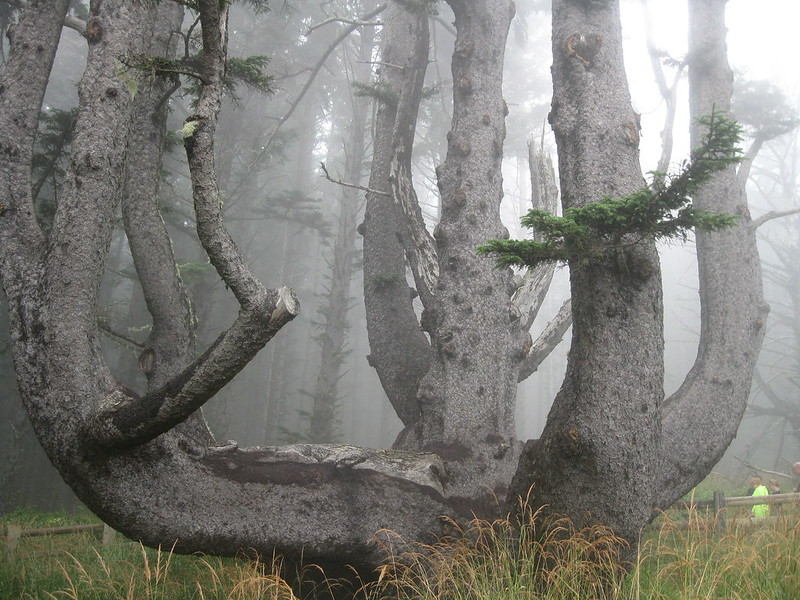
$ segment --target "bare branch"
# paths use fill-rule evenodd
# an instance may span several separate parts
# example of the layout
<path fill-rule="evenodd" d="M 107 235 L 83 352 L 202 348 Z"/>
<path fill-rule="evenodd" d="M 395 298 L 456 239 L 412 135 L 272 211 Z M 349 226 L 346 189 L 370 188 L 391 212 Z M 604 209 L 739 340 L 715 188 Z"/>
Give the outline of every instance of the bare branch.
<path fill-rule="evenodd" d="M 753 220 L 750 224 L 750 228 L 754 231 L 767 222 L 775 219 L 800 213 L 800 207 L 795 209 L 793 209 L 782 211 L 771 211 Z"/>
<path fill-rule="evenodd" d="M 324 162 L 320 162 L 320 167 L 323 172 L 326 179 L 331 182 L 342 186 L 360 190 L 365 192 L 387 197 L 391 197 L 391 194 L 383 191 L 377 190 L 357 184 L 348 183 L 341 180 L 332 178 L 327 169 Z"/>
<path fill-rule="evenodd" d="M 311 26 L 306 30 L 305 35 L 308 36 L 317 29 L 331 23 L 342 23 L 350 25 L 354 27 L 378 26 L 382 26 L 384 22 L 378 21 L 371 21 L 356 19 L 351 19 L 335 17 L 331 17 L 315 25 Z"/>
<path fill-rule="evenodd" d="M 312 70 L 306 82 L 289 108 L 278 120 L 277 123 L 263 144 L 261 152 L 254 159 L 251 164 L 252 167 L 259 163 L 268 151 L 279 130 L 294 112 L 307 92 L 310 88 L 317 75 L 324 65 L 330 55 L 359 25 L 349 25 L 334 39 L 320 58 Z M 377 15 L 385 9 L 386 5 L 382 4 L 366 15 L 359 22 L 365 21 Z"/>
<path fill-rule="evenodd" d="M 735 457 L 738 462 L 739 462 L 744 466 L 754 471 L 777 476 L 790 480 L 794 481 L 794 476 L 783 473 L 762 468 L 752 464 L 745 460 L 738 457 Z"/>
<path fill-rule="evenodd" d="M 98 329 L 112 337 L 122 341 L 139 350 L 144 349 L 144 344 L 133 338 L 115 330 L 107 323 L 103 321 L 98 321 Z"/>
<path fill-rule="evenodd" d="M 551 320 L 532 346 L 530 351 L 522 363 L 518 378 L 519 382 L 523 381 L 535 372 L 544 360 L 562 340 L 564 335 L 572 324 L 571 299 L 564 302 L 555 318 Z"/>

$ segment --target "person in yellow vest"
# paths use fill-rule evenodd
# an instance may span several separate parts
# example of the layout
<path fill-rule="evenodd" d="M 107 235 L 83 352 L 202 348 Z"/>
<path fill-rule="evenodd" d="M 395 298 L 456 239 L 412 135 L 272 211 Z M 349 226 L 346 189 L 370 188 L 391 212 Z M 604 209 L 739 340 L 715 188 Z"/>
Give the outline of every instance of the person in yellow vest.
<path fill-rule="evenodd" d="M 751 487 L 753 490 L 750 496 L 768 496 L 769 492 L 767 488 L 763 483 L 761 477 L 755 475 L 751 480 Z M 751 512 L 753 517 L 760 518 L 769 516 L 769 504 L 758 504 L 752 506 Z"/>

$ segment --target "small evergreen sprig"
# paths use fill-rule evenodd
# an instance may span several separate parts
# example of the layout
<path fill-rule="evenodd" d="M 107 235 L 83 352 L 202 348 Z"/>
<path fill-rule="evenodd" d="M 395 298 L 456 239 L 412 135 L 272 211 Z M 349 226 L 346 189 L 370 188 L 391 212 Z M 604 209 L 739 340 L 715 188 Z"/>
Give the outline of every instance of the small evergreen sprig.
<path fill-rule="evenodd" d="M 738 145 L 741 140 L 741 128 L 736 122 L 714 113 L 698 120 L 706 131 L 701 143 L 674 175 L 652 171 L 652 184 L 620 199 L 605 195 L 598 201 L 566 209 L 560 218 L 542 210 L 531 210 L 520 219 L 522 225 L 539 233 L 542 240 L 491 240 L 476 249 L 480 253 L 493 255 L 499 266 L 532 266 L 545 261 L 595 260 L 614 256 L 626 246 L 643 239 L 685 239 L 692 228 L 707 231 L 721 230 L 737 224 L 735 215 L 711 213 L 697 208 L 692 204 L 692 195 L 717 172 L 740 162 L 744 156 Z"/>

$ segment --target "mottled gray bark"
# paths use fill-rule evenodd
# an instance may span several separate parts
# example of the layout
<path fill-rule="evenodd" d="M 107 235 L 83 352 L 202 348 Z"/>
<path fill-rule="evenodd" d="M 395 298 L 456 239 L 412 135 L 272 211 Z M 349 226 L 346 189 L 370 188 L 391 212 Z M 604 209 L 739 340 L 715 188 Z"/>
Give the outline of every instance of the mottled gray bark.
<path fill-rule="evenodd" d="M 741 216 L 739 225 L 720 233 L 696 233 L 702 308 L 702 328 L 698 360 L 679 391 L 662 403 L 663 369 L 662 315 L 659 267 L 651 241 L 639 242 L 610 260 L 570 261 L 574 333 L 564 385 L 556 398 L 541 439 L 526 446 L 512 489 L 518 495 L 531 490 L 534 507 L 545 505 L 547 513 L 564 514 L 579 523 L 601 522 L 630 543 L 622 558 L 634 557 L 640 531 L 658 508 L 665 508 L 705 477 L 731 442 L 741 419 L 762 337 L 765 308 L 761 293 L 759 263 L 742 187 L 737 185 L 735 168 L 718 173 L 693 199 L 698 208 Z M 623 72 L 617 2 L 596 3 L 562 0 L 554 3 L 554 99 L 551 119 L 558 142 L 564 206 L 580 205 L 606 194 L 622 196 L 643 185 L 637 163 L 638 134 Z M 725 56 L 724 0 L 690 1 L 692 19 L 690 80 L 693 118 L 728 109 L 731 75 Z M 700 129 L 693 127 L 693 146 L 700 144 Z"/>
<path fill-rule="evenodd" d="M 514 411 L 519 363 L 530 345 L 530 336 L 520 329 L 519 312 L 510 301 L 511 273 L 478 256 L 474 249 L 487 239 L 508 236 L 499 218 L 499 205 L 503 195 L 501 168 L 507 108 L 502 96 L 502 71 L 505 43 L 514 8 L 508 0 L 483 0 L 476 2 L 451 1 L 457 33 L 452 61 L 454 111 L 446 160 L 437 172 L 441 201 L 441 219 L 435 230 L 440 271 L 435 296 L 426 310 L 424 326 L 430 333 L 435 357 L 419 388 L 420 418 L 405 438 L 403 447 L 438 451 L 448 462 L 447 494 L 475 498 L 485 493 L 486 486 L 502 494 L 515 466 L 518 448 L 514 426 Z"/>
<path fill-rule="evenodd" d="M 578 524 L 600 522 L 613 528 L 616 534 L 635 544 L 641 527 L 650 519 L 653 494 L 654 457 L 659 455 L 660 411 L 663 393 L 663 346 L 660 266 L 652 239 L 633 244 L 616 256 L 570 262 L 573 331 L 565 381 L 556 398 L 539 442 L 527 446 L 514 485 L 514 492 L 525 495 L 531 486 L 534 506 L 547 506 L 547 512 L 568 515 Z M 638 160 L 638 130 L 623 67 L 618 2 L 585 2 L 581 0 L 556 0 L 553 4 L 553 104 L 550 120 L 557 139 L 562 200 L 565 208 L 598 200 L 605 194 L 622 197 L 644 186 Z"/>
<path fill-rule="evenodd" d="M 152 328 L 139 363 L 147 376 L 150 391 L 157 389 L 186 367 L 194 357 L 195 322 L 189 299 L 177 270 L 172 245 L 161 214 L 160 192 L 162 160 L 165 139 L 169 97 L 179 84 L 177 79 L 164 76 L 141 77 L 133 107 L 133 124 L 128 139 L 129 148 L 122 199 L 123 222 L 134 263 L 152 321 Z M 184 10 L 172 1 L 159 4 L 157 17 L 147 51 L 147 56 L 173 58 Z"/>
<path fill-rule="evenodd" d="M 187 149 L 192 167 L 200 235 L 215 265 L 244 305 L 237 321 L 200 359 L 154 394 L 138 399 L 115 383 L 102 359 L 98 343 L 96 301 L 121 187 L 131 101 L 127 81 L 119 73 L 117 57 L 129 52 L 142 52 L 151 14 L 144 6 L 122 0 L 106 0 L 92 5 L 94 23 L 87 68 L 80 90 L 82 108 L 64 193 L 47 253 L 25 194 L 13 195 L 9 190 L 30 190 L 30 169 L 5 170 L 0 231 L 5 242 L 0 249 L 2 282 L 9 298 L 14 357 L 26 408 L 42 445 L 65 480 L 91 509 L 116 529 L 149 545 L 176 546 L 177 551 L 234 555 L 247 548 L 268 556 L 275 549 L 285 555 L 315 561 L 374 565 L 386 552 L 374 534 L 385 527 L 409 539 L 424 539 L 428 532 L 438 530 L 440 514 L 453 514 L 440 493 L 440 465 L 430 457 L 363 451 L 312 448 L 291 453 L 261 448 L 210 447 L 171 428 L 215 392 L 297 308 L 290 290 L 264 291 L 239 259 L 222 227 L 213 166 L 213 131 L 218 105 L 225 32 L 224 3 L 202 1 L 207 85 L 197 110 L 197 127 L 187 131 Z M 22 123 L 21 113 L 35 114 L 42 95 L 4 79 L 2 126 Z M 37 62 L 44 31 L 33 27 L 10 59 L 26 74 Z M 17 131 L 6 147 L 11 157 L 32 146 L 35 119 L 28 130 Z M 41 27 L 52 7 L 34 4 L 33 20 Z M 52 23 L 54 47 L 60 22 Z M 35 236 L 20 239 L 26 228 Z"/>
<path fill-rule="evenodd" d="M 9 56 L 0 86 L 0 187 L 0 273 L 3 288 L 9 296 L 10 312 L 21 310 L 19 292 L 29 279 L 21 267 L 28 262 L 40 260 L 44 238 L 37 225 L 31 193 L 30 174 L 34 142 L 40 110 L 69 2 L 65 0 L 55 2 L 32 0 L 16 25 L 10 41 Z M 31 51 L 30 44 L 35 40 L 35 51 Z"/>
<path fill-rule="evenodd" d="M 412 304 L 416 291 L 409 288 L 406 279 L 407 264 L 405 250 L 408 244 L 407 224 L 401 211 L 389 197 L 368 192 L 364 220 L 359 229 L 363 236 L 364 264 L 364 289 L 368 332 L 370 347 L 369 363 L 375 368 L 388 398 L 401 421 L 407 426 L 417 421 L 420 411 L 417 396 L 419 382 L 427 370 L 432 356 L 430 345 L 420 326 Z M 410 94 L 401 97 L 401 90 L 410 88 L 407 81 L 418 80 L 413 65 L 421 63 L 415 52 L 423 48 L 427 59 L 427 13 L 423 2 L 418 5 L 393 0 L 384 13 L 379 80 L 389 94 L 388 98 L 378 99 L 374 130 L 372 165 L 368 188 L 386 193 L 390 192 L 390 166 L 395 150 L 395 132 L 403 132 L 407 137 L 406 145 L 412 143 L 416 119 L 416 108 L 399 110 L 399 100 L 417 106 L 421 97 Z M 398 115 L 415 119 L 409 123 L 398 123 Z"/>

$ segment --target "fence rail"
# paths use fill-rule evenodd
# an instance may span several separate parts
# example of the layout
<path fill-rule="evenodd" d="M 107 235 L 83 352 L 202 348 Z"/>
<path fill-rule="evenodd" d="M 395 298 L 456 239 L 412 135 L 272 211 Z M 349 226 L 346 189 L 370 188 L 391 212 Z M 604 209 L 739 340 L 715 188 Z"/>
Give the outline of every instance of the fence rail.
<path fill-rule="evenodd" d="M 766 504 L 770 505 L 793 504 L 800 504 L 800 493 L 786 493 L 763 496 L 743 496 L 726 498 L 723 493 L 716 491 L 712 500 L 699 500 L 681 501 L 672 505 L 669 510 L 693 510 L 706 508 L 712 510 L 715 518 L 714 522 L 718 531 L 722 532 L 726 529 L 725 508 L 743 507 Z M 751 519 L 735 519 L 731 522 L 736 525 L 742 525 L 767 522 L 775 517 L 762 517 Z"/>
<path fill-rule="evenodd" d="M 116 535 L 116 531 L 107 525 L 102 523 L 96 524 L 89 524 L 41 528 L 23 529 L 20 524 L 10 523 L 5 526 L 6 546 L 6 550 L 9 557 L 13 557 L 19 544 L 21 538 L 26 537 L 36 537 L 40 536 L 74 534 L 88 532 L 101 532 L 102 545 L 105 547 L 112 543 Z"/>

